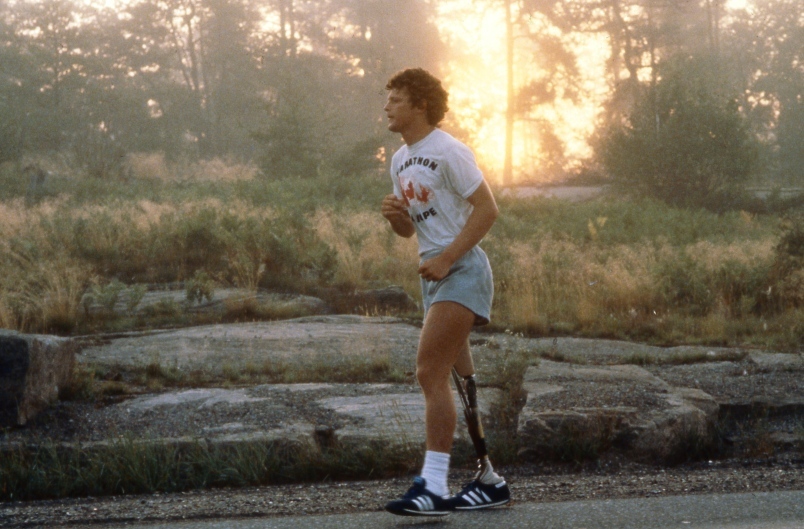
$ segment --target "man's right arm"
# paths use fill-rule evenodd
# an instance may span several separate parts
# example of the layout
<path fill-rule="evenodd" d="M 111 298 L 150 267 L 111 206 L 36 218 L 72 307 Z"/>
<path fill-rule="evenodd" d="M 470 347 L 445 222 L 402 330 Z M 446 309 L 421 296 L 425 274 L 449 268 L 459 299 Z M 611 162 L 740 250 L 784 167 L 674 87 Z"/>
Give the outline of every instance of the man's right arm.
<path fill-rule="evenodd" d="M 383 215 L 389 222 L 393 230 L 396 234 L 406 238 L 413 236 L 415 232 L 415 227 L 408 213 L 407 208 L 402 200 L 392 193 L 384 197 L 381 210 Z"/>

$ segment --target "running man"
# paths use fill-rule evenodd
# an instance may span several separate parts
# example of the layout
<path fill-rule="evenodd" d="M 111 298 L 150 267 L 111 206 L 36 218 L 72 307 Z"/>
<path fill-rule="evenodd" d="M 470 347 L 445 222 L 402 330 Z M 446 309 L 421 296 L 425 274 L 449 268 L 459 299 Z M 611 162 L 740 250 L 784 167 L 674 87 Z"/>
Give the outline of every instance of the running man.
<path fill-rule="evenodd" d="M 419 270 L 425 315 L 417 355 L 417 378 L 425 397 L 426 451 L 423 468 L 410 490 L 400 499 L 386 504 L 386 510 L 397 515 L 442 516 L 456 509 L 480 509 L 506 504 L 510 498 L 508 486 L 486 461 L 477 476 L 457 495 L 449 496 L 447 476 L 457 417 L 450 381 L 453 366 L 463 379 L 474 384 L 474 366 L 469 347 L 469 336 L 473 326 L 489 323 L 493 292 L 492 272 L 487 257 L 477 245 L 490 229 L 499 214 L 496 202 L 469 148 L 438 127 L 448 109 L 448 95 L 439 80 L 422 68 L 400 71 L 387 82 L 388 97 L 385 107 L 390 131 L 401 134 L 405 144 L 393 156 L 391 170 L 394 192 L 383 199 L 382 212 L 396 234 L 407 238 L 417 234 L 420 260 Z"/>

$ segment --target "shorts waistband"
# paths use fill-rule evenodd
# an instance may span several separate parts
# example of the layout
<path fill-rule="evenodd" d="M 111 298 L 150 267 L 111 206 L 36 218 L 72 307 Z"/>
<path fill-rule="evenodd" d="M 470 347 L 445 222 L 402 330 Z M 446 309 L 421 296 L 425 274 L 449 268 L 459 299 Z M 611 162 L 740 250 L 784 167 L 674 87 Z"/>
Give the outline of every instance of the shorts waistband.
<path fill-rule="evenodd" d="M 444 248 L 439 248 L 425 252 L 419 256 L 421 262 L 436 257 L 444 252 Z M 481 248 L 477 244 L 464 254 L 461 258 L 462 259 L 474 253 L 483 252 Z"/>

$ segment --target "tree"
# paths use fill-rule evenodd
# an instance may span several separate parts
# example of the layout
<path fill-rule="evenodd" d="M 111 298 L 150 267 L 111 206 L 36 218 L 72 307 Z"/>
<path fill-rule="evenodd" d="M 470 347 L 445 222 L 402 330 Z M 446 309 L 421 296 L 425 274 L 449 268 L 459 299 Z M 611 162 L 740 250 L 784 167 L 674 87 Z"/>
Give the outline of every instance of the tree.
<path fill-rule="evenodd" d="M 506 48 L 506 89 L 505 144 L 504 165 L 502 179 L 502 185 L 511 185 L 513 182 L 513 133 L 515 114 L 514 51 L 515 38 L 514 31 L 514 24 L 512 18 L 512 9 L 511 0 L 505 0 Z"/>
<path fill-rule="evenodd" d="M 15 98 L 14 105 L 26 109 L 18 124 L 25 150 L 58 150 L 69 145 L 71 131 L 83 128 L 86 122 L 80 110 L 85 108 L 85 87 L 87 80 L 87 64 L 84 51 L 91 48 L 94 35 L 91 25 L 77 23 L 88 11 L 67 0 L 54 0 L 46 2 L 28 2 L 17 4 L 9 22 L 13 28 L 13 40 L 18 56 L 10 64 L 24 65 L 26 69 L 12 68 L 15 88 L 11 90 Z"/>
<path fill-rule="evenodd" d="M 611 126 L 596 149 L 597 159 L 622 188 L 647 194 L 681 207 L 703 207 L 714 210 L 727 209 L 753 171 L 757 153 L 756 141 L 749 132 L 745 119 L 741 116 L 735 99 L 723 91 L 714 67 L 716 57 L 690 59 L 685 57 L 665 62 L 657 85 L 645 89 L 624 126 Z"/>
<path fill-rule="evenodd" d="M 741 75 L 738 82 L 742 89 L 741 106 L 751 123 L 754 131 L 764 141 L 768 169 L 765 176 L 781 184 L 802 186 L 804 175 L 801 170 L 804 165 L 804 55 L 804 10 L 798 0 L 767 0 L 740 14 L 725 39 L 724 55 Z"/>
<path fill-rule="evenodd" d="M 168 120 L 181 121 L 186 128 L 183 132 L 192 136 L 198 147 L 198 155 L 213 156 L 236 152 L 248 140 L 250 119 L 258 112 L 258 61 L 255 50 L 256 46 L 251 40 L 256 27 L 257 14 L 245 0 L 161 0 L 156 3 L 158 10 L 152 14 L 158 17 L 157 22 L 166 28 L 166 42 L 159 44 L 172 52 L 172 62 L 161 64 L 180 77 L 183 90 L 174 94 L 174 98 L 164 105 Z"/>
<path fill-rule="evenodd" d="M 575 55 L 571 48 L 571 34 L 576 30 L 564 9 L 567 5 L 579 2 L 549 2 L 533 0 L 485 0 L 485 5 L 502 13 L 505 26 L 505 77 L 504 84 L 506 89 L 504 159 L 502 182 L 506 185 L 512 184 L 515 167 L 522 172 L 531 172 L 531 167 L 539 167 L 540 176 L 560 175 L 564 169 L 563 144 L 560 156 L 555 156 L 557 143 L 561 143 L 555 131 L 555 120 L 545 117 L 543 110 L 560 100 L 574 101 L 578 93 L 578 72 Z M 514 160 L 514 143 L 525 146 L 525 155 Z"/>
<path fill-rule="evenodd" d="M 278 24 L 272 34 L 268 35 L 262 65 L 266 118 L 254 136 L 260 148 L 260 164 L 265 174 L 273 176 L 313 176 L 324 170 L 344 175 L 375 170 L 384 156 L 387 161 L 398 144 L 392 136 L 385 133 L 382 110 L 387 79 L 398 69 L 414 64 L 436 71 L 441 45 L 431 18 L 430 2 L 407 0 L 330 0 L 313 2 L 300 0 L 275 0 L 271 5 L 278 10 Z"/>
<path fill-rule="evenodd" d="M 26 110 L 19 84 L 20 80 L 30 70 L 30 66 L 25 60 L 20 48 L 20 43 L 10 23 L 10 12 L 6 2 L 0 2 L 0 63 L 3 67 L 0 71 L 0 163 L 19 160 L 22 155 L 22 124 Z"/>
<path fill-rule="evenodd" d="M 338 134 L 338 108 L 332 104 L 334 99 L 331 66 L 326 59 L 309 54 L 302 54 L 292 57 L 284 57 L 277 61 L 268 72 L 273 84 L 265 106 L 267 121 L 255 134 L 254 138 L 261 147 L 259 162 L 264 174 L 273 177 L 311 177 L 319 174 L 319 168 L 331 146 L 329 139 Z"/>
<path fill-rule="evenodd" d="M 227 154 L 244 156 L 251 151 L 250 134 L 259 123 L 257 118 L 262 104 L 259 95 L 262 89 L 259 73 L 259 65 L 256 52 L 260 43 L 254 37 L 256 16 L 252 7 L 243 0 L 205 0 L 208 15 L 203 30 L 203 74 L 206 98 L 202 107 L 207 122 L 205 144 L 203 148 L 205 154 L 221 156 Z"/>
<path fill-rule="evenodd" d="M 434 22 L 435 0 L 331 0 L 316 3 L 316 10 L 326 17 L 319 22 L 325 29 L 324 48 L 342 73 L 333 79 L 343 88 L 335 91 L 338 99 L 331 99 L 340 112 L 338 137 L 334 138 L 334 163 L 338 171 L 375 170 L 382 159 L 389 165 L 391 155 L 399 146 L 398 138 L 387 133 L 382 109 L 386 98 L 385 85 L 391 75 L 405 67 L 420 66 L 438 75 L 447 52 Z"/>

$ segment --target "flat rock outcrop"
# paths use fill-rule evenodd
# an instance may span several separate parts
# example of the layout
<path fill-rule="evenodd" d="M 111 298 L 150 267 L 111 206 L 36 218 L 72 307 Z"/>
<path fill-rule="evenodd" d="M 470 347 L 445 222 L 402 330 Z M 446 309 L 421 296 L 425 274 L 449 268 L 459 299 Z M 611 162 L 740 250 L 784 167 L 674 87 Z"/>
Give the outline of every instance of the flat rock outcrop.
<path fill-rule="evenodd" d="M 60 402 L 32 421 L 26 405 L 14 412 L 14 425 L 28 421 L 26 428 L 0 431 L 0 447 L 44 439 L 69 443 L 103 443 L 121 436 L 155 442 L 214 442 L 265 441 L 314 442 L 323 447 L 399 443 L 419 446 L 424 438 L 423 420 L 424 402 L 414 376 L 419 327 L 394 318 L 347 315 L 319 315 L 283 321 L 212 325 L 171 330 L 92 337 L 76 357 L 82 369 L 96 373 L 96 381 L 118 390 L 93 401 Z M 578 460 L 617 450 L 633 458 L 670 461 L 703 454 L 721 436 L 724 421 L 741 421 L 731 441 L 758 421 L 771 446 L 802 447 L 800 427 L 804 413 L 803 364 L 801 355 L 702 347 L 662 348 L 625 342 L 571 338 L 530 339 L 519 336 L 482 334 L 471 335 L 479 379 L 481 407 L 489 440 L 519 449 L 522 457 Z M 40 364 L 70 342 L 51 337 L 27 337 L 8 333 L 11 353 L 0 356 L 4 366 L 20 351 L 44 351 L 34 363 Z M 56 374 L 41 377 L 39 403 L 52 402 L 62 383 Z M 3 367 L 7 373 L 2 391 L 24 393 L 21 379 L 11 367 Z M 149 373 L 181 374 L 181 383 L 173 385 Z M 461 412 L 456 440 L 468 443 Z M 276 365 L 284 383 L 268 384 Z M 52 359 L 45 361 L 50 368 L 70 362 Z M 354 380 L 386 380 L 382 383 L 343 383 Z M 293 381 L 322 380 L 326 382 L 297 383 Z"/>
<path fill-rule="evenodd" d="M 599 366 L 579 366 L 542 360 L 538 366 L 528 368 L 523 381 L 523 388 L 529 396 L 519 416 L 519 450 L 524 456 L 571 458 L 592 457 L 613 448 L 629 451 L 638 457 L 663 460 L 674 458 L 691 443 L 709 444 L 714 441 L 714 425 L 720 407 L 712 397 L 700 390 L 674 387 L 640 367 L 631 365 Z"/>
<path fill-rule="evenodd" d="M 307 383 L 303 384 L 268 384 L 238 388 L 204 388 L 177 390 L 139 396 L 89 412 L 85 416 L 86 428 L 82 434 L 65 437 L 58 440 L 67 443 L 80 442 L 87 446 L 103 444 L 112 439 L 124 438 L 171 443 L 191 443 L 199 440 L 209 443 L 227 443 L 243 441 L 286 442 L 326 442 L 329 446 L 352 447 L 375 443 L 417 450 L 424 441 L 424 399 L 417 387 L 406 384 L 343 384 Z M 494 413 L 499 403 L 500 391 L 492 388 L 481 388 L 477 395 L 482 414 Z M 456 430 L 456 441 L 469 445 L 470 440 L 464 428 Z"/>
<path fill-rule="evenodd" d="M 393 318 L 369 318 L 348 315 L 332 316 L 321 315 L 274 322 L 211 325 L 148 333 L 135 333 L 115 338 L 109 342 L 85 347 L 79 359 L 83 362 L 121 369 L 144 368 L 154 363 L 185 371 L 200 370 L 214 374 L 233 369 L 259 369 L 269 364 L 288 366 L 316 363 L 326 366 L 370 359 L 389 362 L 412 369 L 420 330 Z"/>

